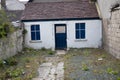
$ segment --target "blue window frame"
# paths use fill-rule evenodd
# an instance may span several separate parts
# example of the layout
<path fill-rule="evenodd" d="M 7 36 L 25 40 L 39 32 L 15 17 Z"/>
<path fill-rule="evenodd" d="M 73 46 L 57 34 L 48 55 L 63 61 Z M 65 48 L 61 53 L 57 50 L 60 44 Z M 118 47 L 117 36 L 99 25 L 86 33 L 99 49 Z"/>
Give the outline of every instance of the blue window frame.
<path fill-rule="evenodd" d="M 31 25 L 31 40 L 40 40 L 40 26 L 38 25 Z"/>
<path fill-rule="evenodd" d="M 85 23 L 76 23 L 75 28 L 76 36 L 75 34 L 76 38 L 77 39 L 85 39 L 85 33 L 86 35 L 85 28 Z"/>

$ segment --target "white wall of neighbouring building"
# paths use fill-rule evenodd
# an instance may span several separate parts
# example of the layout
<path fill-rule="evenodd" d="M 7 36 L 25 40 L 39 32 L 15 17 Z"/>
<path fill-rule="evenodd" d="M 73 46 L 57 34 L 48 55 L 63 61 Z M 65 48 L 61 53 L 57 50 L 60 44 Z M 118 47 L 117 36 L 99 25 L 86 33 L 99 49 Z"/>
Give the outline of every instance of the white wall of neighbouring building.
<path fill-rule="evenodd" d="M 24 10 L 25 9 L 25 5 L 21 2 L 18 0 L 6 0 L 6 6 L 8 10 Z"/>
<path fill-rule="evenodd" d="M 110 18 L 111 16 L 111 9 L 113 6 L 114 5 L 117 3 L 120 3 L 120 0 L 97 0 L 97 6 L 99 7 L 98 11 L 99 9 L 98 13 L 99 12 L 101 17 L 104 18 Z"/>
<path fill-rule="evenodd" d="M 67 21 L 46 21 L 30 22 L 24 22 L 24 26 L 27 31 L 27 34 L 25 36 L 25 45 L 26 47 L 30 47 L 35 49 L 39 49 L 44 47 L 46 48 L 50 48 L 54 50 L 55 48 L 55 29 L 54 31 L 55 27 L 54 24 L 66 24 L 67 26 L 67 48 L 96 48 L 101 47 L 102 41 L 102 27 L 101 20 L 73 20 L 69 21 L 65 20 Z M 86 39 L 82 40 L 76 40 L 75 37 L 75 23 L 85 23 L 86 25 Z M 40 29 L 41 39 L 40 41 L 31 41 L 31 31 L 30 26 L 34 24 L 38 24 L 40 25 Z"/>

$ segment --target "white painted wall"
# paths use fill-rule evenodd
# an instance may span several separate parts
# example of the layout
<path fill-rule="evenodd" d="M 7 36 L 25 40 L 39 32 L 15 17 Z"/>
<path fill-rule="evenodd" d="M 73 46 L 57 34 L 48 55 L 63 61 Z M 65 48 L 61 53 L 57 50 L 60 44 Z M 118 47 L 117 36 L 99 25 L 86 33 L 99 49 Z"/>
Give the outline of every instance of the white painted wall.
<path fill-rule="evenodd" d="M 26 30 L 28 31 L 25 37 L 25 46 L 27 47 L 36 48 L 34 49 L 39 49 L 43 47 L 48 48 L 52 48 L 54 51 L 55 47 L 55 37 L 54 24 L 66 24 L 67 26 L 67 48 L 96 48 L 100 47 L 102 42 L 101 43 L 102 37 L 102 29 L 101 20 L 75 20 L 73 21 L 49 21 L 33 22 L 26 22 L 24 23 L 25 27 Z M 75 23 L 86 23 L 86 39 L 84 40 L 76 40 L 75 37 Z M 38 24 L 40 25 L 41 35 L 41 41 L 39 41 L 31 42 L 31 33 L 30 29 L 31 31 L 30 26 L 33 24 Z"/>
<path fill-rule="evenodd" d="M 18 0 L 24 4 L 28 4 L 26 3 L 30 0 Z"/>
<path fill-rule="evenodd" d="M 111 17 L 111 13 L 110 10 L 112 6 L 113 5 L 117 3 L 120 3 L 120 0 L 97 0 L 98 4 L 97 6 L 98 6 L 100 11 L 97 12 L 100 12 L 101 15 L 99 15 L 103 18 L 110 18 Z"/>

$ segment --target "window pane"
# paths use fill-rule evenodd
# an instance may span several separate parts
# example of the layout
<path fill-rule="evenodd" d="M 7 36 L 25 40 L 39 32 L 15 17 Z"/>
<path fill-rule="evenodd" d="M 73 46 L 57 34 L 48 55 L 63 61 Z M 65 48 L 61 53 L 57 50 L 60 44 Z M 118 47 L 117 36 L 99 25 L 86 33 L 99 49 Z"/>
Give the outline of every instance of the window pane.
<path fill-rule="evenodd" d="M 56 26 L 56 33 L 65 33 L 65 26 Z"/>
<path fill-rule="evenodd" d="M 76 23 L 76 29 L 79 29 L 79 23 Z"/>
<path fill-rule="evenodd" d="M 35 32 L 31 32 L 31 40 L 35 40 Z"/>
<path fill-rule="evenodd" d="M 80 29 L 85 29 L 85 23 L 81 23 L 80 25 Z"/>
<path fill-rule="evenodd" d="M 79 30 L 76 30 L 76 39 L 79 39 L 80 37 L 80 35 Z"/>
<path fill-rule="evenodd" d="M 36 32 L 36 40 L 40 40 L 40 32 Z"/>
<path fill-rule="evenodd" d="M 31 25 L 31 40 L 40 40 L 40 26 L 38 25 Z"/>
<path fill-rule="evenodd" d="M 39 27 L 39 25 L 36 25 L 36 30 L 40 30 Z"/>
<path fill-rule="evenodd" d="M 85 39 L 85 30 L 81 30 L 81 39 Z"/>
<path fill-rule="evenodd" d="M 35 30 L 35 26 L 33 25 L 31 25 L 31 31 L 34 31 Z"/>

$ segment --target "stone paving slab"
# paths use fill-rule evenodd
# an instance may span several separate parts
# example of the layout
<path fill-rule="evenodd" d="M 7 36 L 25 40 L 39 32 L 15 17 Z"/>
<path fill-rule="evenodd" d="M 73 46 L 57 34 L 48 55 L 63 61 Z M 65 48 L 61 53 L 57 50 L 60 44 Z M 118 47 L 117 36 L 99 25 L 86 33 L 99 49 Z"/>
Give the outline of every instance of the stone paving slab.
<path fill-rule="evenodd" d="M 41 64 L 39 68 L 38 67 L 39 76 L 37 78 L 33 78 L 33 80 L 64 80 L 64 62 L 57 62 L 57 60 L 55 59 L 58 59 L 58 57 L 54 58 L 56 57 L 51 57 L 52 58 L 51 61 L 52 59 L 51 63 L 48 59 L 48 62 Z M 56 64 L 53 63 L 55 63 L 56 61 Z M 50 59 L 50 57 L 48 58 Z M 52 60 L 53 58 L 54 60 Z"/>
<path fill-rule="evenodd" d="M 43 63 L 43 64 L 39 66 L 41 67 L 48 67 L 52 66 L 52 63 Z"/>
<path fill-rule="evenodd" d="M 39 76 L 38 77 L 33 79 L 34 80 L 64 80 L 64 62 L 62 62 L 62 60 L 59 56 L 59 55 L 67 53 L 63 50 L 57 50 L 56 55 L 51 57 L 47 57 L 45 58 L 46 62 L 46 63 L 41 64 L 39 68 L 38 69 Z"/>
<path fill-rule="evenodd" d="M 47 78 L 48 75 L 50 70 L 50 67 L 40 67 L 38 70 L 39 74 L 39 78 L 44 78 L 42 79 Z"/>
<path fill-rule="evenodd" d="M 66 51 L 64 50 L 57 50 L 56 53 L 56 55 L 61 55 L 66 54 Z"/>

